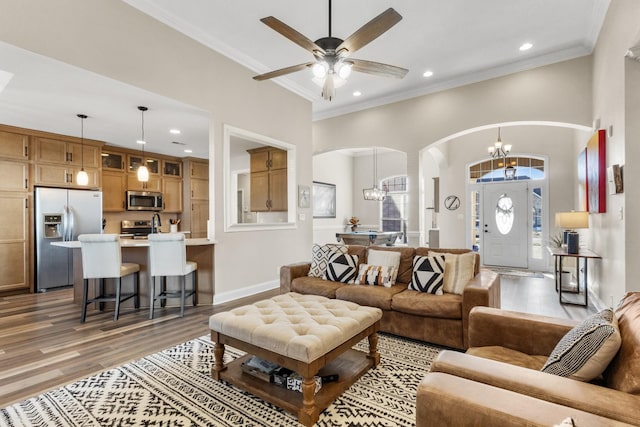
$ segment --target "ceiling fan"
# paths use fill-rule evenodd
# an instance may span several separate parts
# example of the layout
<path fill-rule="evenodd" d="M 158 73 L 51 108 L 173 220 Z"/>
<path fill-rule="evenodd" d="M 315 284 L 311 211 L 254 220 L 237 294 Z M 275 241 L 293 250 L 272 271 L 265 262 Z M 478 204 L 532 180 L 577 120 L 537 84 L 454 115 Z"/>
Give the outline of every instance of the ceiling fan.
<path fill-rule="evenodd" d="M 402 19 L 401 15 L 391 7 L 368 22 L 344 40 L 332 36 L 332 24 L 331 17 L 332 1 L 329 0 L 329 13 L 328 36 L 313 41 L 273 16 L 262 18 L 262 22 L 285 37 L 313 54 L 316 60 L 261 74 L 253 77 L 256 80 L 260 81 L 282 76 L 311 67 L 315 77 L 314 81 L 322 86 L 322 94 L 323 98 L 330 101 L 335 95 L 335 88 L 344 83 L 352 70 L 385 77 L 402 78 L 407 74 L 408 70 L 403 68 L 382 63 L 351 58 L 350 55 L 374 40 L 392 27 Z"/>

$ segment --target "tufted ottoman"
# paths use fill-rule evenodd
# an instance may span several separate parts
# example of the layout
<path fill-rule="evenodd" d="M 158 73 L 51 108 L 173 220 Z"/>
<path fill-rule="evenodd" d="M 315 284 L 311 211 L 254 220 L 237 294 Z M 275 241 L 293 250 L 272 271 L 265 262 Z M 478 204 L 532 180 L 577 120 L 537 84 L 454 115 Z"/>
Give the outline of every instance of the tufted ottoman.
<path fill-rule="evenodd" d="M 215 344 L 215 361 L 211 375 L 217 380 L 225 380 L 261 398 L 297 415 L 300 423 L 309 426 L 317 421 L 319 414 L 371 367 L 379 364 L 379 354 L 377 350 L 377 334 L 382 313 L 378 308 L 361 306 L 352 302 L 326 298 L 321 296 L 287 293 L 249 305 L 212 315 L 209 320 L 212 340 Z M 242 372 L 241 363 L 251 355 L 255 355 L 296 372 L 303 378 L 301 394 L 263 381 Z M 250 353 L 225 366 L 223 359 L 226 344 Z M 315 387 L 314 376 L 339 374 L 339 381 L 326 384 L 314 395 Z M 369 354 L 357 351 L 351 347 L 368 336 Z"/>

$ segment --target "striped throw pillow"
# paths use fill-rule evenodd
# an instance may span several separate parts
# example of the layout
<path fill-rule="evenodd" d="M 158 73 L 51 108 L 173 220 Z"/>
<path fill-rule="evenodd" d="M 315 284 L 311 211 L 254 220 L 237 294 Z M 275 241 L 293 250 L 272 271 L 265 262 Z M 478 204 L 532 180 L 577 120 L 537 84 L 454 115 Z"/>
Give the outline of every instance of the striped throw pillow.
<path fill-rule="evenodd" d="M 572 329 L 559 341 L 540 371 L 582 381 L 590 381 L 602 374 L 619 350 L 621 343 L 621 338 L 616 317 L 611 309 L 606 309 L 590 316 Z"/>
<path fill-rule="evenodd" d="M 362 284 L 387 287 L 391 287 L 395 282 L 398 271 L 397 267 L 393 266 L 384 266 L 365 264 L 361 264 L 355 282 L 357 284 Z"/>

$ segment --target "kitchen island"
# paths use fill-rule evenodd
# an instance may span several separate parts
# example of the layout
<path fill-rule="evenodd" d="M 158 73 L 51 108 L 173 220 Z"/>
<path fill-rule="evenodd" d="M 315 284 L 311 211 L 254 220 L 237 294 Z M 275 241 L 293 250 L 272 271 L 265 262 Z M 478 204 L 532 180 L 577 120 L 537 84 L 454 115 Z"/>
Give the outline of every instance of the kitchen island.
<path fill-rule="evenodd" d="M 193 239 L 185 239 L 187 260 L 196 262 L 198 266 L 198 282 L 197 297 L 199 305 L 212 305 L 214 292 L 214 250 L 215 242 L 205 238 L 195 238 Z M 149 293 L 148 256 L 149 241 L 145 239 L 128 239 L 122 238 L 120 242 L 122 250 L 122 261 L 140 264 L 140 307 L 149 307 L 150 297 Z M 78 305 L 82 303 L 83 276 L 81 247 L 79 241 L 68 241 L 64 242 L 52 242 L 51 245 L 73 249 L 74 302 Z M 171 289 L 178 286 L 178 278 L 170 277 L 167 281 L 167 288 Z M 132 285 L 133 277 L 125 277 L 123 281 L 123 289 L 129 289 Z M 179 306 L 179 300 L 175 298 L 175 301 L 170 299 L 166 301 L 168 306 Z M 95 285 L 89 286 L 89 299 L 95 295 Z M 133 301 L 129 300 L 121 304 L 123 308 L 133 307 Z"/>

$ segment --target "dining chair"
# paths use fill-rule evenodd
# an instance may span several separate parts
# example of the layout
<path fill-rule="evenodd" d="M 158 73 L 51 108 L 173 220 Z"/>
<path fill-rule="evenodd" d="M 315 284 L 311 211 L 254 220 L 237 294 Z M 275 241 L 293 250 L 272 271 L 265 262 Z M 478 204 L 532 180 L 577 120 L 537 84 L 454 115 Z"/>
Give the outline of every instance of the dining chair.
<path fill-rule="evenodd" d="M 133 263 L 123 263 L 119 234 L 83 234 L 78 236 L 81 246 L 83 277 L 83 295 L 81 323 L 85 323 L 87 305 L 98 302 L 100 311 L 104 311 L 104 302 L 115 302 L 114 320 L 118 320 L 121 303 L 134 297 L 134 307 L 139 309 L 139 277 L 140 265 Z M 122 293 L 122 278 L 135 273 L 134 279 L 133 292 Z M 95 297 L 89 298 L 89 283 L 90 279 L 97 279 L 99 283 L 99 290 Z M 105 293 L 105 279 L 115 279 L 114 293 Z"/>
<path fill-rule="evenodd" d="M 153 320 L 155 300 L 160 300 L 161 307 L 165 307 L 167 298 L 180 298 L 180 317 L 184 316 L 185 301 L 188 296 L 192 296 L 192 305 L 197 306 L 197 262 L 186 261 L 186 249 L 184 233 L 154 233 L 148 235 L 149 247 L 150 300 L 150 311 L 149 318 Z M 180 277 L 180 289 L 176 291 L 167 291 L 166 277 Z M 192 289 L 186 290 L 186 278 L 188 274 L 192 274 Z M 160 292 L 156 295 L 155 286 L 156 278 L 161 278 Z"/>

